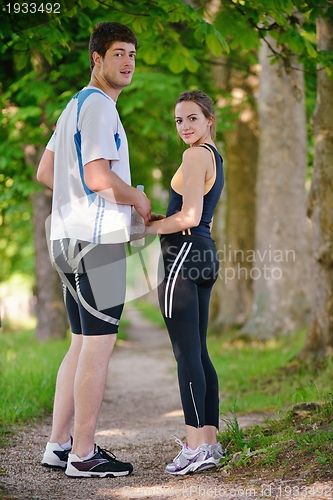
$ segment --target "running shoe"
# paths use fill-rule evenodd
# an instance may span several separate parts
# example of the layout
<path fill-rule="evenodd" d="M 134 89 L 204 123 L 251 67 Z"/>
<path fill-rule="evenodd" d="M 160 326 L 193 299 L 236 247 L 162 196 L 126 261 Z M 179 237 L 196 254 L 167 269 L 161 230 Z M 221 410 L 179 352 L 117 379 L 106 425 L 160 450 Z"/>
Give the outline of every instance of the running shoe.
<path fill-rule="evenodd" d="M 66 469 L 67 465 L 68 456 L 72 448 L 66 450 L 57 443 L 52 443 L 48 442 L 42 460 L 41 465 L 46 467 L 55 468 Z"/>
<path fill-rule="evenodd" d="M 226 456 L 225 449 L 224 451 L 220 443 L 216 443 L 218 444 L 213 444 L 208 446 L 209 450 L 209 451 L 211 455 L 215 461 L 215 465 L 217 466 L 221 465 L 221 459 L 225 457 Z"/>
<path fill-rule="evenodd" d="M 182 449 L 173 461 L 173 462 L 167 465 L 165 471 L 171 474 L 185 475 L 191 472 L 196 472 L 201 471 L 205 469 L 211 468 L 216 466 L 215 460 L 210 453 L 209 446 L 205 444 L 198 447 L 194 450 L 189 449 L 186 443 L 185 444 L 177 438 L 175 440 L 182 448 Z"/>
<path fill-rule="evenodd" d="M 75 478 L 96 477 L 100 477 L 104 478 L 109 477 L 115 477 L 129 475 L 133 470 L 132 464 L 126 462 L 122 462 L 116 459 L 115 455 L 110 451 L 102 449 L 98 446 L 95 445 L 95 453 L 92 458 L 85 460 L 80 459 L 76 454 L 69 454 L 67 466 L 65 473 L 67 477 Z"/>

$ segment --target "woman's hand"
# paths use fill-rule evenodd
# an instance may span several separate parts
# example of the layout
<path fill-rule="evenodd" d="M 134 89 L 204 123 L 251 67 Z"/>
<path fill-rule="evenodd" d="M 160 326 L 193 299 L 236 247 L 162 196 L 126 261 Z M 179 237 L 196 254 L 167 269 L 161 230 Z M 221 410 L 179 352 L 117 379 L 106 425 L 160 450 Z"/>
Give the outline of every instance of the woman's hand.
<path fill-rule="evenodd" d="M 150 222 L 161 220 L 165 218 L 165 215 L 161 214 L 157 214 L 153 212 L 151 213 Z"/>
<path fill-rule="evenodd" d="M 159 229 L 159 221 L 166 219 L 165 215 L 161 214 L 151 213 L 151 216 L 150 221 L 145 227 L 145 235 L 154 235 L 159 234 L 158 227 Z"/>

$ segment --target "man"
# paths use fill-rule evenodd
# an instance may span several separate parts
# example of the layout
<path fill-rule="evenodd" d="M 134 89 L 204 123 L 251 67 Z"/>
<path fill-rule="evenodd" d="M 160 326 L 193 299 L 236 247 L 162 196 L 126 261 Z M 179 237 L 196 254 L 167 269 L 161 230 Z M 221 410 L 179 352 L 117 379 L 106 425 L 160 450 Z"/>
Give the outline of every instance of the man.
<path fill-rule="evenodd" d="M 151 211 L 150 202 L 142 192 L 131 186 L 127 140 L 115 106 L 117 99 L 123 88 L 131 83 L 134 70 L 137 41 L 135 34 L 126 26 L 112 22 L 101 22 L 96 25 L 89 42 L 91 77 L 89 84 L 69 102 L 59 119 L 55 131 L 46 147 L 37 171 L 37 179 L 53 190 L 50 247 L 53 263 L 61 276 L 72 335 L 71 345 L 59 369 L 55 394 L 52 430 L 42 461 L 43 466 L 63 468 L 68 477 L 111 477 L 131 474 L 133 468 L 131 464 L 117 460 L 114 456 L 94 444 L 95 429 L 104 391 L 109 360 L 114 346 L 125 297 L 125 259 L 124 242 L 129 240 L 131 204 L 148 224 Z M 70 430 L 74 414 L 73 440 Z"/>

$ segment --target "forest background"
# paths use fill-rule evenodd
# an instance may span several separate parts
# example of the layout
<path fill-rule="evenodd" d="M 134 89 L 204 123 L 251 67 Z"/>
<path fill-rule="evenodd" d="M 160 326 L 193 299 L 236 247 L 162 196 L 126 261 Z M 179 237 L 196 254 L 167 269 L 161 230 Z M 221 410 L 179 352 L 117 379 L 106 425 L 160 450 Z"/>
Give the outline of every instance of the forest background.
<path fill-rule="evenodd" d="M 49 261 L 44 225 L 51 208 L 51 192 L 35 182 L 35 174 L 40 156 L 62 110 L 70 98 L 88 82 L 90 72 L 87 51 L 88 36 L 97 21 L 112 20 L 127 24 L 136 32 L 139 42 L 136 71 L 131 85 L 121 93 L 117 106 L 129 139 L 133 185 L 143 184 L 156 212 L 165 212 L 170 178 L 178 166 L 183 147 L 176 139 L 173 110 L 176 97 L 185 89 L 200 88 L 212 96 L 216 104 L 218 127 L 217 144 L 224 158 L 226 183 L 224 193 L 214 219 L 214 234 L 221 261 L 220 277 L 213 291 L 210 326 L 218 334 L 236 327 L 239 336 L 264 340 L 281 335 L 288 335 L 300 328 L 307 328 L 306 341 L 299 358 L 317 363 L 331 358 L 333 345 L 333 8 L 332 1 L 234 0 L 190 1 L 176 0 L 119 1 L 107 0 L 60 0 L 60 15 L 54 11 L 56 3 L 36 2 L 38 12 L 30 12 L 30 3 L 2 1 L 0 30 L 1 40 L 0 95 L 2 111 L 0 127 L 0 280 L 4 283 L 18 273 L 29 278 L 36 301 L 36 335 L 39 340 L 65 336 L 68 328 L 58 278 Z"/>

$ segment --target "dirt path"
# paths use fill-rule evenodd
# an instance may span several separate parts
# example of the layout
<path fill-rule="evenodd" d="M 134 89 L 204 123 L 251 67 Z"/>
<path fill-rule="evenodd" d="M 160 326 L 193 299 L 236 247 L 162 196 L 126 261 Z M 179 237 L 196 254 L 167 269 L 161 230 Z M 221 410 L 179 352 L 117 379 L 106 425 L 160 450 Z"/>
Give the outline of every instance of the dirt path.
<path fill-rule="evenodd" d="M 222 499 L 259 498 L 264 496 L 272 498 L 283 498 L 280 488 L 263 484 L 260 478 L 254 478 L 250 489 L 245 490 L 243 484 L 235 484 L 227 480 L 226 472 L 219 470 L 207 471 L 200 474 L 176 477 L 164 473 L 165 464 L 172 460 L 179 450 L 171 435 L 184 436 L 184 427 L 173 356 L 166 331 L 157 328 L 142 318 L 137 310 L 127 305 L 125 315 L 133 324 L 129 329 L 129 340 L 120 344 L 115 350 L 110 363 L 108 382 L 100 415 L 96 437 L 97 444 L 114 452 L 119 459 L 131 461 L 134 466 L 133 475 L 124 478 L 92 479 L 69 479 L 60 471 L 46 469 L 39 465 L 45 445 L 50 433 L 50 421 L 27 427 L 16 436 L 12 447 L 0 450 L 0 467 L 3 471 L 0 481 L 7 492 L 0 494 L 0 498 L 14 500 L 63 500 L 152 499 L 156 500 L 183 499 L 198 500 L 204 498 Z M 246 426 L 260 421 L 260 416 L 252 416 L 238 419 L 241 426 Z M 292 495 L 293 500 L 299 497 Z"/>

